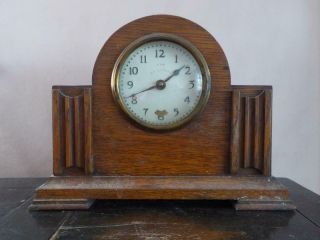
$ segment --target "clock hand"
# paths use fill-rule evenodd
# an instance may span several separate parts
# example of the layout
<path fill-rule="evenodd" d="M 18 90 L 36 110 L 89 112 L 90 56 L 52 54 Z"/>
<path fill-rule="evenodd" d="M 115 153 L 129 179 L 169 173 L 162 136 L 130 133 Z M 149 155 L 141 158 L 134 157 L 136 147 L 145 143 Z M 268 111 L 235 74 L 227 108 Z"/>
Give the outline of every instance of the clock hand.
<path fill-rule="evenodd" d="M 143 90 L 136 93 L 134 93 L 124 98 L 136 97 L 135 96 L 139 94 L 153 89 L 156 88 L 160 90 L 164 89 L 165 87 L 165 83 L 171 79 L 173 77 L 179 75 L 180 71 L 186 66 L 184 64 L 181 68 L 174 70 L 172 74 L 164 80 L 158 80 L 155 85 L 152 86 L 148 88 Z"/>
<path fill-rule="evenodd" d="M 132 97 L 136 96 L 136 95 L 146 91 L 152 90 L 152 89 L 156 88 L 156 85 L 155 85 L 153 86 L 152 86 L 148 88 L 138 92 L 130 95 L 125 98 L 129 98 Z"/>
<path fill-rule="evenodd" d="M 163 81 L 165 82 L 169 81 L 172 77 L 179 75 L 180 71 L 186 66 L 184 64 L 181 68 L 174 70 L 172 74 Z"/>

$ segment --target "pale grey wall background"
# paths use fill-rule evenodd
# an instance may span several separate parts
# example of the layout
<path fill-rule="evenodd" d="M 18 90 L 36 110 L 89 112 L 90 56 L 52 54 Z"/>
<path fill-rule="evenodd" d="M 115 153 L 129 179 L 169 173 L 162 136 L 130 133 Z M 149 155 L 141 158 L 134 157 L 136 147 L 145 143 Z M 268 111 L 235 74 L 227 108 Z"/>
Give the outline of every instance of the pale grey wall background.
<path fill-rule="evenodd" d="M 160 13 L 178 15 L 189 19 L 201 25 L 214 35 L 225 51 L 230 64 L 233 84 L 266 85 L 273 85 L 274 91 L 272 175 L 290 178 L 320 194 L 320 0 L 270 0 L 178 1 L 120 0 L 116 1 L 34 0 L 24 1 L 0 0 L 0 177 L 26 177 L 47 176 L 51 174 L 52 157 L 51 122 L 51 85 L 91 84 L 92 69 L 98 52 L 108 37 L 120 27 L 130 21 L 143 16 Z"/>

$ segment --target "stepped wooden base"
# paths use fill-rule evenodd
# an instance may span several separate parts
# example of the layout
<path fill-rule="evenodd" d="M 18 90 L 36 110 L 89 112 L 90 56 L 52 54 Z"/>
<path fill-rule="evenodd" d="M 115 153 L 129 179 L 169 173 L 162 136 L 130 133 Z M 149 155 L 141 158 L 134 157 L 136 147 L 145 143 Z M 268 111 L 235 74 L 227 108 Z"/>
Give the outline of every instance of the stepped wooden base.
<path fill-rule="evenodd" d="M 239 200 L 236 200 L 238 201 L 234 204 L 234 208 L 237 210 L 292 210 L 296 209 L 295 205 L 290 200 L 286 200 L 280 199 L 279 200 L 275 199 L 243 199 Z"/>
<path fill-rule="evenodd" d="M 172 176 L 118 177 L 108 177 L 95 176 L 91 177 L 52 177 L 43 185 L 37 189 L 35 198 L 31 206 L 31 210 L 86 209 L 91 206 L 92 200 L 99 199 L 165 199 L 169 200 L 180 199 L 196 199 L 235 200 L 239 201 L 235 205 L 235 210 L 287 210 L 294 209 L 294 205 L 290 201 L 288 197 L 288 190 L 274 178 L 264 177 L 247 177 L 225 176 Z"/>
<path fill-rule="evenodd" d="M 89 209 L 94 202 L 94 200 L 84 199 L 39 199 L 35 198 L 32 203 L 29 207 L 29 210 L 84 210 Z"/>

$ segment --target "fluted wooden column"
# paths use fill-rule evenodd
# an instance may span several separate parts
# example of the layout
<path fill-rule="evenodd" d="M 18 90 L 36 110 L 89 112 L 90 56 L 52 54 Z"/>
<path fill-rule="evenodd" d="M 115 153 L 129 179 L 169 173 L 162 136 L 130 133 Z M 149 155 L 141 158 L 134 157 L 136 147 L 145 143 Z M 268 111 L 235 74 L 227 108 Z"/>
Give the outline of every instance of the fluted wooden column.
<path fill-rule="evenodd" d="M 53 157 L 54 163 L 53 167 L 54 175 L 74 175 L 89 174 L 94 172 L 93 166 L 92 147 L 92 125 L 91 116 L 92 112 L 91 107 L 91 87 L 86 86 L 80 87 L 64 87 L 55 86 L 52 91 L 53 125 Z"/>
<path fill-rule="evenodd" d="M 231 155 L 230 166 L 230 172 L 233 174 L 240 174 L 241 172 L 250 173 L 255 175 L 260 174 L 267 176 L 271 176 L 271 138 L 272 88 L 264 87 L 263 89 L 259 89 L 259 87 L 238 87 L 240 88 L 235 87 L 232 94 L 232 115 L 231 144 L 230 151 Z"/>

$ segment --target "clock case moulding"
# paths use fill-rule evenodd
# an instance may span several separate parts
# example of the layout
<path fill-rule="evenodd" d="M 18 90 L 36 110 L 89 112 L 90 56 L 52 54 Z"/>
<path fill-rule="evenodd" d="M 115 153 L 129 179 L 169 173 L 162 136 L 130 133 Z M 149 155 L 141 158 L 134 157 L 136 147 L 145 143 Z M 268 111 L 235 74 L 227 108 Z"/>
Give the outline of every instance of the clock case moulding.
<path fill-rule="evenodd" d="M 52 91 L 53 147 L 53 176 L 36 190 L 35 197 L 30 207 L 31 210 L 74 209 L 88 209 L 96 199 L 163 199 L 172 200 L 177 199 L 190 200 L 194 199 L 233 200 L 235 210 L 289 210 L 295 208 L 289 198 L 287 189 L 271 176 L 272 86 L 237 86 L 231 85 L 229 65 L 222 49 L 215 39 L 203 28 L 189 20 L 174 16 L 156 15 L 138 19 L 124 26 L 114 33 L 104 45 L 100 52 L 94 65 L 92 86 L 53 86 Z M 212 79 L 210 96 L 204 110 L 187 124 L 174 130 L 160 132 L 148 129 L 131 120 L 119 107 L 113 98 L 110 83 L 114 65 L 121 52 L 133 41 L 141 37 L 153 33 L 161 33 L 174 34 L 191 42 L 203 55 L 208 65 Z"/>

